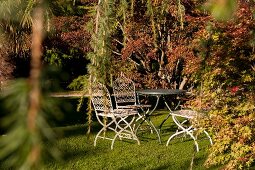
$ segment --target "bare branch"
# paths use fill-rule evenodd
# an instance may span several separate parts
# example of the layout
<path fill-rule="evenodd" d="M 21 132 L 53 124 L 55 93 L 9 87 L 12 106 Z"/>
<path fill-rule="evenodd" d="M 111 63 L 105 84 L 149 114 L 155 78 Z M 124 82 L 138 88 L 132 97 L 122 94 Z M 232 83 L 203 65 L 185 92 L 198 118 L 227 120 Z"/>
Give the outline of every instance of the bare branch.
<path fill-rule="evenodd" d="M 113 50 L 112 49 L 112 53 L 113 53 L 120 56 L 123 54 L 117 52 Z"/>
<path fill-rule="evenodd" d="M 116 39 L 113 40 L 124 46 L 124 43 L 123 43 Z"/>
<path fill-rule="evenodd" d="M 254 64 L 252 65 L 251 66 L 252 70 L 255 71 L 255 64 Z"/>
<path fill-rule="evenodd" d="M 130 58 L 128 58 L 129 60 L 137 65 L 141 65 L 140 64 Z"/>
<path fill-rule="evenodd" d="M 184 87 L 184 86 L 188 80 L 189 79 L 185 76 L 182 81 L 179 87 L 179 89 L 183 89 Z"/>

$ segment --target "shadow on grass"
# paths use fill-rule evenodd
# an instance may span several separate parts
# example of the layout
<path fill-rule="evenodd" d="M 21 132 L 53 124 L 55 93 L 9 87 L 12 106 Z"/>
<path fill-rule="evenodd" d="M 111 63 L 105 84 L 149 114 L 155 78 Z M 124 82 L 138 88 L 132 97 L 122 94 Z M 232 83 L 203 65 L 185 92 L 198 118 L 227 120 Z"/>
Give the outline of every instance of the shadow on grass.
<path fill-rule="evenodd" d="M 74 147 L 73 148 L 71 144 L 65 143 L 67 144 L 59 144 L 55 147 L 59 151 L 59 155 L 55 158 L 51 155 L 50 156 L 49 152 L 45 153 L 43 159 L 44 164 L 54 164 L 58 166 L 62 164 L 66 164 L 75 162 L 75 160 L 88 157 L 93 156 L 99 155 L 101 153 L 98 151 L 98 147 L 97 149 L 92 146 L 92 144 L 90 145 L 87 144 L 78 148 Z M 77 143 L 76 141 L 75 143 Z"/>
<path fill-rule="evenodd" d="M 88 126 L 87 124 L 75 124 L 77 125 L 72 125 L 60 127 L 54 127 L 53 130 L 59 139 L 63 138 L 67 138 L 72 136 L 85 135 L 87 136 Z M 89 135 L 91 135 L 97 133 L 102 127 L 99 123 L 95 122 L 93 122 L 91 126 L 91 131 Z"/>

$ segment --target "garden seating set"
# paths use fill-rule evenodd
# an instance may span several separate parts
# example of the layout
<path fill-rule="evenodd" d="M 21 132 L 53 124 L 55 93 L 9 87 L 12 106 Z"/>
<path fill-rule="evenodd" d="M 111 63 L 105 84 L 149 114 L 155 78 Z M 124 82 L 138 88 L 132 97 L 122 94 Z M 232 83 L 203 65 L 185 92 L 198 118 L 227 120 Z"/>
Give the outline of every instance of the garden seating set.
<path fill-rule="evenodd" d="M 105 85 L 98 83 L 92 86 L 92 101 L 98 122 L 102 125 L 101 129 L 97 134 L 94 141 L 94 146 L 96 146 L 97 140 L 100 138 L 111 140 L 111 149 L 113 149 L 114 142 L 118 137 L 121 141 L 124 138 L 135 140 L 140 146 L 140 142 L 137 136 L 137 132 L 142 124 L 145 123 L 150 127 L 151 132 L 155 132 L 158 137 L 159 143 L 161 143 L 160 130 L 165 121 L 171 116 L 173 120 L 179 129 L 172 135 L 171 135 L 167 141 L 166 146 L 168 146 L 170 141 L 175 137 L 181 134 L 189 135 L 195 142 L 196 150 L 199 151 L 197 139 L 193 133 L 200 128 L 194 128 L 192 124 L 184 125 L 187 121 L 191 120 L 195 121 L 200 114 L 194 110 L 184 109 L 176 110 L 181 102 L 178 102 L 177 106 L 172 110 L 169 106 L 165 98 L 166 95 L 175 96 L 185 93 L 185 90 L 169 89 L 149 89 L 136 91 L 134 83 L 131 79 L 129 79 L 122 74 L 113 83 L 113 96 L 115 100 L 116 108 L 113 107 L 113 103 L 109 91 Z M 157 129 L 151 120 L 151 116 L 158 105 L 160 98 L 162 98 L 165 104 L 169 110 L 169 113 Z M 148 95 L 156 97 L 156 102 L 151 110 L 151 105 L 140 104 L 139 95 Z M 109 138 L 106 134 L 107 130 L 114 131 L 114 136 Z M 212 145 L 212 140 L 208 133 L 204 130 L 202 130 L 206 135 Z M 184 118 L 184 121 L 179 121 L 178 117 L 179 118 Z"/>

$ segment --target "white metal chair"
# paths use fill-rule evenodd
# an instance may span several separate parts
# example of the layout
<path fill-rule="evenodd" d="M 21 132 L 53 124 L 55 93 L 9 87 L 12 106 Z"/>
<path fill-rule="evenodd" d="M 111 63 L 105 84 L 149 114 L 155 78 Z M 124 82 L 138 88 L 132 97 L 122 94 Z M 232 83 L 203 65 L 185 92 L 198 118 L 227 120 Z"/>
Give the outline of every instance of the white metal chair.
<path fill-rule="evenodd" d="M 125 108 L 134 109 L 138 111 L 139 111 L 138 114 L 139 117 L 135 120 L 138 121 L 141 119 L 146 122 L 149 126 L 151 130 L 152 133 L 153 131 L 151 125 L 148 121 L 144 119 L 146 114 L 151 106 L 151 105 L 144 104 L 140 104 L 137 100 L 135 85 L 133 81 L 125 76 L 122 72 L 121 74 L 117 79 L 113 81 L 113 94 L 115 101 L 117 110 L 118 109 L 123 109 Z M 138 127 L 136 130 L 137 131 Z"/>
<path fill-rule="evenodd" d="M 144 109 L 147 108 L 151 107 L 151 105 L 141 104 L 137 101 L 136 91 L 134 82 L 130 79 L 126 77 L 125 77 L 123 73 L 121 73 L 120 77 L 117 78 L 113 83 L 113 93 L 116 104 L 116 108 L 121 109 L 126 108 L 137 109 L 141 109 L 143 113 L 145 113 Z M 137 119 L 141 119 L 143 116 L 142 117 L 139 113 L 139 118 Z"/>
<path fill-rule="evenodd" d="M 120 77 L 117 78 L 113 83 L 113 93 L 115 100 L 116 104 L 116 108 L 136 108 L 134 109 L 141 108 L 147 108 L 152 106 L 150 105 L 146 105 L 138 104 L 137 99 L 136 93 L 135 86 L 134 82 L 130 79 L 126 77 L 125 77 L 123 73 L 121 73 Z"/>
<path fill-rule="evenodd" d="M 192 134 L 202 128 L 196 127 L 194 127 L 192 123 L 187 126 L 183 125 L 188 121 L 194 121 L 195 124 L 195 121 L 200 117 L 198 116 L 202 116 L 201 114 L 193 110 L 187 109 L 183 109 L 175 111 L 174 111 L 170 113 L 172 116 L 172 118 L 176 125 L 178 126 L 178 130 L 174 134 L 170 136 L 166 144 L 167 147 L 169 143 L 175 136 L 177 136 L 181 134 L 186 134 L 188 135 L 194 140 L 197 152 L 199 151 L 199 147 L 197 142 L 197 138 Z M 209 140 L 211 145 L 213 144 L 212 140 L 210 136 L 206 130 L 202 129 L 202 131 L 205 133 Z M 180 118 L 185 118 L 185 120 L 181 122 L 177 119 Z"/>
<path fill-rule="evenodd" d="M 97 139 L 100 138 L 107 139 L 112 141 L 111 145 L 111 149 L 113 149 L 113 146 L 116 139 L 118 136 L 121 140 L 123 138 L 132 139 L 137 141 L 138 145 L 140 145 L 140 142 L 133 130 L 131 126 L 135 119 L 135 116 L 139 114 L 136 110 L 130 109 L 113 109 L 112 103 L 109 91 L 108 90 L 105 85 L 101 84 L 97 84 L 92 86 L 92 103 L 95 110 L 96 116 L 99 123 L 103 126 L 99 132 L 97 134 L 94 141 L 94 146 L 96 146 Z M 109 130 L 114 132 L 115 133 L 114 137 L 106 137 L 106 133 L 105 135 L 106 130 Z"/>

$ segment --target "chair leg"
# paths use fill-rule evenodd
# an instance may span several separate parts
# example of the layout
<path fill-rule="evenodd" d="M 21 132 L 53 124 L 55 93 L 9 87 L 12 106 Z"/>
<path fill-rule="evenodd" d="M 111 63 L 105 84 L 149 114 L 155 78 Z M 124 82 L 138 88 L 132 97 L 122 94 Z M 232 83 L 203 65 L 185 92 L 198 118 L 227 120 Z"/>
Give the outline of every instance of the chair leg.
<path fill-rule="evenodd" d="M 211 145 L 213 145 L 212 139 L 211 138 L 207 131 L 203 130 L 205 131 L 203 131 L 209 139 Z"/>
<path fill-rule="evenodd" d="M 199 152 L 199 147 L 197 141 L 197 140 L 194 136 L 190 131 L 187 131 L 187 133 L 191 136 L 194 141 L 196 147 L 196 151 Z"/>
<path fill-rule="evenodd" d="M 94 146 L 96 146 L 96 143 L 98 138 L 103 131 L 106 131 L 106 128 L 104 126 L 97 134 L 94 141 Z"/>
<path fill-rule="evenodd" d="M 136 134 L 138 129 L 144 122 L 149 126 L 151 133 L 153 133 L 153 129 L 150 124 L 147 120 L 145 116 L 148 112 L 148 110 L 145 114 L 145 115 L 138 114 L 139 116 L 136 120 L 136 122 L 140 120 L 141 118 L 142 120 L 136 129 L 135 130 L 135 125 L 134 127 Z"/>
<path fill-rule="evenodd" d="M 129 121 L 126 121 L 126 118 L 122 118 L 122 121 L 125 122 L 126 125 L 123 129 L 123 131 L 127 131 L 126 132 L 131 134 L 133 139 L 137 141 L 139 146 L 140 144 L 140 142 L 134 130 L 131 126 L 132 123 L 134 122 L 135 118 L 134 116 L 131 121 L 127 122 Z M 130 130 L 127 130 L 128 129 Z"/>
<path fill-rule="evenodd" d="M 166 146 L 168 146 L 170 141 L 172 140 L 170 139 L 172 139 L 176 136 L 183 133 L 187 133 L 194 141 L 196 147 L 196 151 L 199 152 L 199 147 L 197 141 L 197 140 L 194 136 L 190 131 L 180 131 L 176 133 L 169 137 L 168 142 L 167 140 Z"/>
<path fill-rule="evenodd" d="M 126 121 L 126 118 L 128 117 L 120 117 L 120 120 L 119 121 L 115 121 L 118 129 L 119 129 L 116 133 L 112 141 L 111 145 L 111 149 L 113 149 L 113 146 L 115 141 L 118 136 L 121 136 L 121 133 L 125 132 L 126 133 L 131 135 L 132 137 L 132 139 L 136 140 L 139 146 L 140 144 L 140 142 L 133 129 L 131 126 L 131 125 L 135 119 L 135 117 L 133 117 L 133 118 L 130 122 Z M 126 125 L 123 127 L 121 127 L 120 123 L 124 123 Z"/>
<path fill-rule="evenodd" d="M 197 140 L 192 133 L 194 129 L 192 126 L 188 127 L 189 128 L 185 128 L 181 125 L 183 124 L 179 122 L 177 118 L 173 115 L 172 114 L 172 118 L 175 123 L 178 127 L 179 128 L 182 130 L 177 132 L 171 136 L 170 137 L 167 142 L 166 146 L 168 146 L 169 143 L 171 139 L 178 135 L 183 133 L 187 133 L 194 141 L 196 148 L 196 149 L 198 153 L 199 149 L 198 145 Z"/>
<path fill-rule="evenodd" d="M 136 134 L 135 133 L 134 129 L 131 127 L 131 124 L 134 122 L 135 118 L 134 116 L 131 121 L 129 123 L 125 120 L 123 121 L 125 121 L 127 125 L 124 129 L 125 131 L 128 127 L 129 129 L 133 139 L 137 141 L 139 146 L 140 144 L 140 142 Z"/>
<path fill-rule="evenodd" d="M 179 131 L 170 136 L 166 144 L 166 146 L 168 146 L 170 141 L 172 140 L 170 139 L 172 139 L 176 136 L 180 134 L 185 133 L 185 131 Z"/>
<path fill-rule="evenodd" d="M 107 129 L 114 131 L 116 134 L 116 130 L 110 127 L 111 124 L 115 122 L 113 120 L 107 124 L 106 125 L 100 120 L 97 121 L 103 126 L 99 132 L 97 134 L 94 140 L 94 146 L 96 146 L 97 140 L 98 138 L 102 138 L 110 140 L 113 140 L 110 138 L 108 138 L 104 136 L 100 136 L 102 132 L 107 131 Z"/>
<path fill-rule="evenodd" d="M 107 124 L 105 124 L 99 117 L 97 118 L 99 123 L 103 126 L 97 134 L 94 141 L 94 146 L 96 146 L 98 138 L 101 138 L 111 140 L 111 149 L 113 149 L 114 143 L 117 137 L 119 137 L 121 141 L 123 139 L 121 138 L 126 138 L 133 139 L 137 141 L 138 145 L 140 145 L 140 142 L 134 131 L 131 124 L 134 122 L 136 117 L 134 115 L 132 119 L 128 121 L 126 119 L 130 116 L 126 116 L 124 117 L 110 117 L 113 119 Z M 114 132 L 115 134 L 116 135 L 112 138 L 107 137 L 102 135 L 103 132 L 107 130 L 110 130 Z M 112 124 L 116 125 L 112 127 L 111 126 Z M 121 134 L 122 132 L 124 135 L 124 136 Z M 121 125 L 122 124 L 124 125 Z"/>
<path fill-rule="evenodd" d="M 118 136 L 119 136 L 118 132 L 117 135 L 116 133 L 112 141 L 111 145 L 111 149 L 112 151 L 113 147 L 115 141 L 117 137 Z"/>

